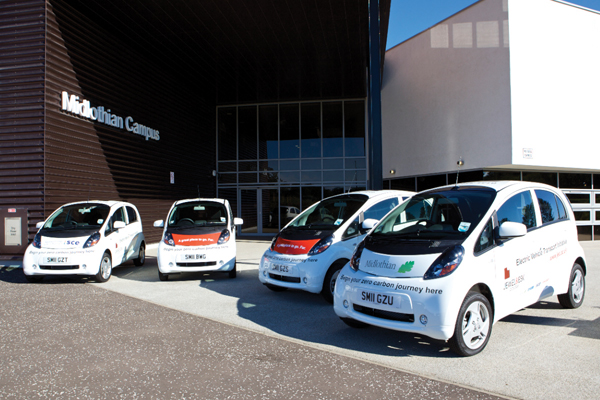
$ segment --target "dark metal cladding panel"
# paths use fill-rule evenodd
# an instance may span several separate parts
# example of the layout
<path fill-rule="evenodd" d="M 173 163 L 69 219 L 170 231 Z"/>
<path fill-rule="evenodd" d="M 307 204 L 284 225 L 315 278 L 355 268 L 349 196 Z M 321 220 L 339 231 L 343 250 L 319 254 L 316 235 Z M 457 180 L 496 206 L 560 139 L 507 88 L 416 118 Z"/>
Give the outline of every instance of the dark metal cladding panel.
<path fill-rule="evenodd" d="M 6 0 L 0 2 L 0 208 L 9 207 L 25 208 L 29 211 L 28 239 L 32 239 L 35 232 L 35 223 L 43 217 L 44 163 L 44 82 L 45 0 Z"/>
<path fill-rule="evenodd" d="M 161 230 L 152 227 L 153 220 L 164 219 L 172 202 L 178 199 L 201 196 L 214 197 L 215 183 L 211 173 L 215 166 L 215 128 L 214 104 L 207 104 L 202 94 L 192 89 L 177 71 L 176 64 L 169 71 L 145 51 L 125 43 L 124 39 L 104 21 L 102 26 L 98 20 L 84 15 L 72 6 L 72 1 L 48 0 L 47 22 L 45 172 L 45 216 L 66 202 L 90 199 L 130 201 L 139 208 L 148 243 L 160 241 Z M 98 110 L 103 106 L 105 111 L 122 119 L 123 128 L 112 126 L 62 110 L 62 91 L 88 101 Z M 153 140 L 127 130 L 125 124 L 127 117 L 131 117 L 129 127 L 136 123 L 159 131 L 160 140 Z M 174 172 L 175 184 L 170 183 L 170 172 Z"/>

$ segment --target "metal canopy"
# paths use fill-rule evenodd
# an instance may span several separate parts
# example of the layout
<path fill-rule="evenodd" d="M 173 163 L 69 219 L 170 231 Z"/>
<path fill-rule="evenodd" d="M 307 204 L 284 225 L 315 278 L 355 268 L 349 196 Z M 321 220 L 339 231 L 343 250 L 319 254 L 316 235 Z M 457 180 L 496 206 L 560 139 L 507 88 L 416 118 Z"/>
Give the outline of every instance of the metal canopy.
<path fill-rule="evenodd" d="M 65 0 L 74 8 L 156 64 L 161 64 L 167 71 L 180 77 L 192 87 L 201 92 L 206 100 L 215 104 L 337 98 L 367 97 L 367 68 L 369 64 L 369 2 L 365 0 L 156 0 Z M 380 54 L 383 61 L 390 5 L 390 0 L 380 0 L 381 31 Z"/>

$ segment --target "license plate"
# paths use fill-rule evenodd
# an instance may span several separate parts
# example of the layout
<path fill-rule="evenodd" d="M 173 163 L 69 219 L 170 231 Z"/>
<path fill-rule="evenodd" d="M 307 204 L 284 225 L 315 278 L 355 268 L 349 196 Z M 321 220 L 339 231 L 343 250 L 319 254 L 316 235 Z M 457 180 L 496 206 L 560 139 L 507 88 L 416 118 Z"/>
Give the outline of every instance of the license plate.
<path fill-rule="evenodd" d="M 396 307 L 400 307 L 400 299 L 388 294 L 377 293 L 366 291 L 359 291 L 359 299 L 365 302 L 369 302 L 373 304 L 391 306 Z"/>
<path fill-rule="evenodd" d="M 47 257 L 46 260 L 47 263 L 66 263 L 67 261 L 67 257 Z"/>
<path fill-rule="evenodd" d="M 293 269 L 292 266 L 277 264 L 271 264 L 271 270 L 280 273 L 287 274 L 291 274 Z"/>
<path fill-rule="evenodd" d="M 204 254 L 186 254 L 184 258 L 186 260 L 190 260 L 205 259 L 206 257 L 206 255 Z"/>

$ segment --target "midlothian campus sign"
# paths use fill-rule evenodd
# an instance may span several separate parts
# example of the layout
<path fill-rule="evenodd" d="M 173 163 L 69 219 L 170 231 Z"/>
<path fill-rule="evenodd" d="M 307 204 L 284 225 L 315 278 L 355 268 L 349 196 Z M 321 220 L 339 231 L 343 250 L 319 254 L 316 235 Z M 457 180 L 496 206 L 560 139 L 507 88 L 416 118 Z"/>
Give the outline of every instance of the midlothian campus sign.
<path fill-rule="evenodd" d="M 112 114 L 110 109 L 107 109 L 103 106 L 91 107 L 89 100 L 81 99 L 77 96 L 72 94 L 70 96 L 66 91 L 62 91 L 62 110 L 84 118 L 111 126 L 117 128 L 126 130 L 129 132 L 143 136 L 148 140 L 151 139 L 158 141 L 160 140 L 159 131 L 148 127 L 138 123 L 130 116 L 124 118 L 115 114 Z"/>

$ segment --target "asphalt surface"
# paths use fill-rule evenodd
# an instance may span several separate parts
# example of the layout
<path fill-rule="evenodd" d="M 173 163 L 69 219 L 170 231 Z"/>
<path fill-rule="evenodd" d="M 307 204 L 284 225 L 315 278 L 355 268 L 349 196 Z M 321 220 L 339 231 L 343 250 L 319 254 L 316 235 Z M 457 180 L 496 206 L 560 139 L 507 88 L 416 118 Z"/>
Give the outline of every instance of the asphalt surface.
<path fill-rule="evenodd" d="M 600 302 L 598 273 L 600 266 L 600 243 L 584 243 L 588 262 L 587 290 L 584 305 L 576 310 L 563 310 L 554 298 L 515 313 L 496 324 L 486 350 L 475 357 L 461 358 L 451 353 L 445 343 L 417 336 L 372 327 L 358 330 L 346 327 L 335 315 L 330 305 L 316 295 L 298 291 L 270 292 L 257 279 L 258 260 L 269 242 L 239 241 L 237 279 L 228 279 L 226 274 L 182 274 L 167 282 L 158 281 L 155 250 L 149 249 L 147 262 L 142 268 L 127 264 L 114 270 L 114 276 L 104 285 L 79 277 L 46 278 L 43 284 L 27 284 L 16 262 L 0 262 L 0 365 L 0 398 L 325 398 L 485 399 L 502 397 L 530 399 L 596 399 L 600 376 Z"/>

